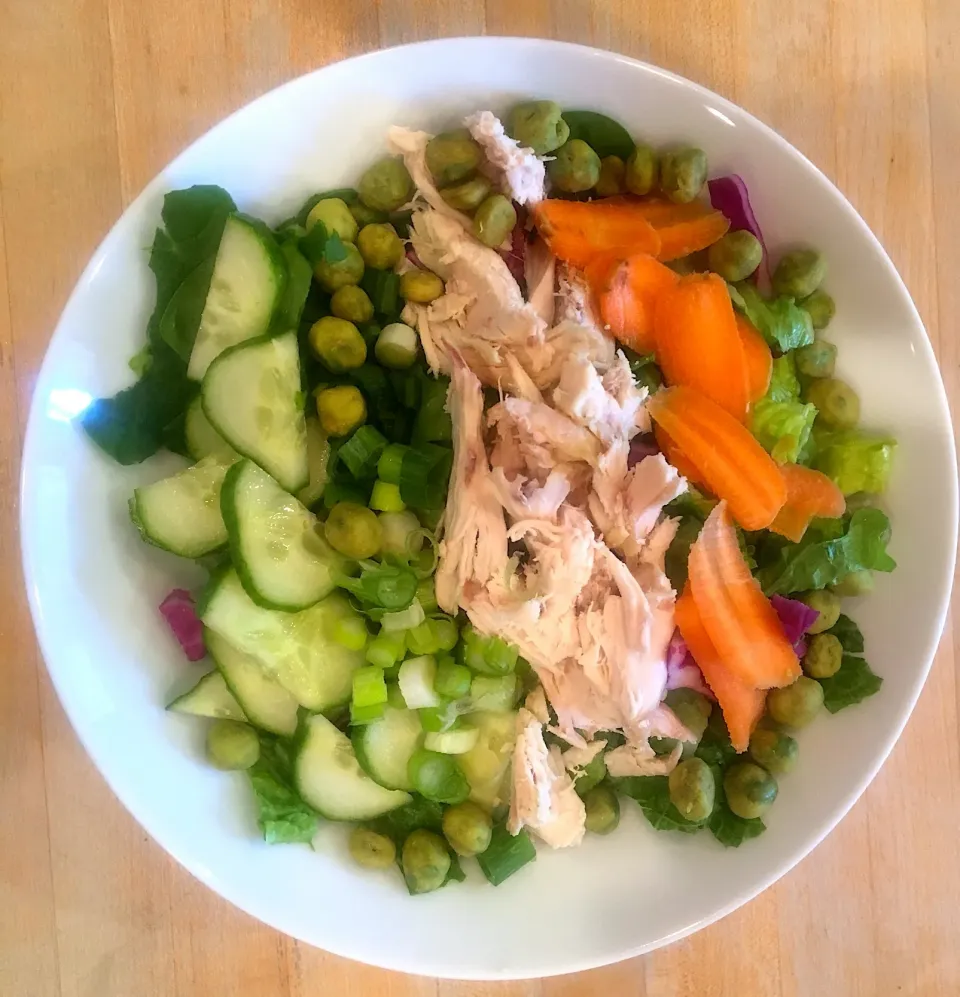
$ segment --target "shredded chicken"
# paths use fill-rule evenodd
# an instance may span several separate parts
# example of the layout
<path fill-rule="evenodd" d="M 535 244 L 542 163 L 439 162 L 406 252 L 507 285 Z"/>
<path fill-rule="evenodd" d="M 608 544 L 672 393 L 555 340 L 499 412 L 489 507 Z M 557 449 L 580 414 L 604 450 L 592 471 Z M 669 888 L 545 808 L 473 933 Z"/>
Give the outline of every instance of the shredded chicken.
<path fill-rule="evenodd" d="M 466 118 L 464 123 L 473 137 L 481 146 L 500 179 L 503 192 L 520 205 L 537 202 L 545 198 L 545 165 L 531 149 L 522 147 L 507 135 L 500 120 L 491 111 L 480 111 Z"/>
<path fill-rule="evenodd" d="M 644 406 L 647 390 L 636 386 L 624 354 L 618 350 L 615 360 L 601 377 L 596 368 L 577 357 L 568 358 L 562 367 L 559 384 L 553 391 L 552 400 L 555 407 L 586 428 L 607 445 L 621 439 L 629 441 L 639 432 L 649 430 L 650 422 Z"/>
<path fill-rule="evenodd" d="M 556 308 L 556 279 L 557 261 L 544 240 L 539 238 L 527 242 L 524 257 L 524 274 L 528 300 L 531 306 L 548 327 L 554 323 Z"/>

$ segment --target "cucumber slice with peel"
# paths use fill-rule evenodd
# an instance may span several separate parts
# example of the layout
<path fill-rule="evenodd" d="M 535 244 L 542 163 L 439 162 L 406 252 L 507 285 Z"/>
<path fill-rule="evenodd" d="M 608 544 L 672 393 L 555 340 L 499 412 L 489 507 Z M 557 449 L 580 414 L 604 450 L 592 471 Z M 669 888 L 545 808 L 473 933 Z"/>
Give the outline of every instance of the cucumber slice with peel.
<path fill-rule="evenodd" d="M 201 678 L 190 690 L 173 700 L 166 708 L 170 711 L 195 716 L 214 719 L 227 719 L 246 722 L 247 717 L 242 708 L 231 692 L 219 671 L 214 670 Z"/>
<path fill-rule="evenodd" d="M 213 427 L 203 412 L 201 400 L 198 395 L 188 407 L 185 418 L 184 433 L 187 451 L 194 460 L 199 461 L 206 457 L 216 457 L 226 463 L 231 463 L 239 459 L 239 455 L 220 435 Z"/>
<path fill-rule="evenodd" d="M 352 735 L 352 742 L 359 762 L 364 771 L 380 785 L 389 789 L 410 791 L 414 789 L 408 773 L 408 765 L 410 758 L 423 741 L 424 734 L 419 716 L 414 710 L 393 708 L 388 706 L 380 720 L 354 728 Z"/>
<path fill-rule="evenodd" d="M 231 216 L 226 222 L 214 266 L 209 288 L 188 364 L 188 377 L 198 381 L 203 379 L 211 363 L 226 349 L 266 333 L 286 282 L 286 266 L 273 236 L 262 223 L 240 216 Z"/>
<path fill-rule="evenodd" d="M 267 608 L 295 612 L 312 606 L 334 590 L 336 575 L 343 569 L 344 559 L 332 549 L 318 531 L 316 517 L 255 463 L 244 459 L 236 463 L 227 473 L 221 492 L 221 508 L 230 541 L 232 559 L 245 590 L 256 603 Z"/>
<path fill-rule="evenodd" d="M 317 418 L 306 417 L 307 446 L 309 473 L 309 483 L 296 496 L 305 506 L 310 507 L 319 501 L 323 494 L 328 478 L 328 468 L 331 449 L 330 443 Z"/>
<path fill-rule="evenodd" d="M 349 738 L 323 716 L 316 715 L 306 719 L 294 764 L 294 780 L 301 797 L 324 817 L 331 820 L 354 821 L 370 820 L 411 801 L 409 793 L 383 788 L 361 769 Z"/>
<path fill-rule="evenodd" d="M 209 456 L 178 474 L 135 490 L 131 503 L 131 516 L 145 540 L 172 553 L 189 558 L 197 558 L 223 547 L 229 537 L 220 511 L 220 493 L 229 465 Z"/>
<path fill-rule="evenodd" d="M 294 494 L 309 483 L 306 430 L 301 389 L 300 361 L 296 334 L 291 332 L 274 337 L 263 337 L 243 343 L 224 352 L 211 364 L 203 381 L 201 396 L 203 411 L 215 429 L 238 453 L 251 459 L 273 477 L 287 491 Z"/>

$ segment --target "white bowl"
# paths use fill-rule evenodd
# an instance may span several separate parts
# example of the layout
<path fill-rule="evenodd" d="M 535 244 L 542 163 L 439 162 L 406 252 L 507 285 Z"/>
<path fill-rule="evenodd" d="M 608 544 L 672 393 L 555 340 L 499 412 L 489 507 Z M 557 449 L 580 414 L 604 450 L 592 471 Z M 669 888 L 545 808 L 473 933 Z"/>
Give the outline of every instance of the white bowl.
<path fill-rule="evenodd" d="M 80 738 L 118 797 L 159 844 L 221 896 L 279 930 L 336 953 L 385 967 L 449 978 L 520 978 L 580 970 L 637 955 L 689 934 L 743 904 L 784 874 L 822 839 L 863 792 L 901 732 L 925 679 L 944 621 L 956 547 L 957 473 L 949 416 L 937 365 L 917 312 L 888 257 L 852 207 L 821 173 L 777 135 L 728 101 L 669 73 L 611 53 L 547 41 L 490 38 L 449 40 L 379 52 L 325 68 L 273 91 L 223 122 L 181 155 L 132 204 L 101 245 L 77 285 L 51 343 L 33 399 L 23 464 L 22 541 L 30 602 L 43 652 L 59 696 Z M 126 361 L 141 346 L 154 292 L 146 256 L 165 190 L 203 182 L 226 186 L 244 210 L 277 222 L 315 191 L 351 183 L 382 147 L 385 130 L 392 123 L 437 129 L 478 108 L 502 109 L 530 95 L 603 110 L 655 144 L 687 139 L 707 150 L 713 176 L 736 170 L 746 179 L 770 248 L 804 241 L 824 249 L 831 264 L 828 286 L 839 308 L 829 336 L 840 346 L 840 371 L 862 394 L 864 425 L 894 431 L 901 444 L 889 499 L 897 573 L 879 578 L 876 592 L 851 610 L 865 631 L 870 664 L 885 680 L 880 694 L 838 716 L 822 715 L 802 736 L 801 761 L 769 815 L 767 834 L 737 850 L 724 850 L 708 834 L 691 837 L 652 831 L 628 800 L 619 832 L 564 853 L 541 850 L 537 862 L 495 890 L 473 872 L 466 884 L 410 899 L 397 876 L 364 873 L 350 864 L 339 829 L 329 826 L 316 853 L 302 846 L 269 847 L 258 840 L 246 780 L 211 770 L 201 758 L 202 725 L 162 710 L 172 690 L 184 687 L 199 669 L 185 662 L 155 609 L 169 588 L 198 581 L 194 569 L 143 544 L 127 519 L 126 501 L 135 484 L 162 476 L 165 461 L 124 469 L 110 462 L 88 442 L 72 418 L 89 398 L 112 393 L 132 379 Z"/>

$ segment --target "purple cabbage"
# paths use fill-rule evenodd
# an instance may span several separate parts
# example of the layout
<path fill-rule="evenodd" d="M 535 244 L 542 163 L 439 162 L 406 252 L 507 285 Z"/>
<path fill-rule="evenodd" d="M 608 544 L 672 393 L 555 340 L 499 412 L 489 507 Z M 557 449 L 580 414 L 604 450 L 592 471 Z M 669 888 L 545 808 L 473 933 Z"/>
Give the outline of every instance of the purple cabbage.
<path fill-rule="evenodd" d="M 805 635 L 811 626 L 815 623 L 819 616 L 818 612 L 799 600 L 789 599 L 779 595 L 772 595 L 770 601 L 779 618 L 785 634 L 792 645 L 798 657 L 803 657 L 807 649 Z"/>
<path fill-rule="evenodd" d="M 747 230 L 755 236 L 763 248 L 763 256 L 761 264 L 752 279 L 756 280 L 760 272 L 769 283 L 768 253 L 762 233 L 751 205 L 748 191 L 744 181 L 737 173 L 726 176 L 708 180 L 709 194 L 712 206 L 723 214 L 729 220 L 732 231 Z"/>
<path fill-rule="evenodd" d="M 526 221 L 525 212 L 515 204 L 517 210 L 517 221 L 511 234 L 509 250 L 503 250 L 499 251 L 512 275 L 516 280 L 526 297 L 525 271 L 526 233 Z"/>
<path fill-rule="evenodd" d="M 183 589 L 173 589 L 160 605 L 159 609 L 182 648 L 189 661 L 200 661 L 206 653 L 203 637 L 203 626 L 196 613 L 194 602 L 189 592 Z"/>
<path fill-rule="evenodd" d="M 635 437 L 631 442 L 628 457 L 628 469 L 632 467 L 647 457 L 660 453 L 659 448 L 653 435 L 651 434 L 642 434 Z"/>
<path fill-rule="evenodd" d="M 666 689 L 690 688 L 715 701 L 715 697 L 705 681 L 701 671 L 690 652 L 678 628 L 674 633 L 667 648 L 666 657 L 666 666 L 667 672 Z"/>

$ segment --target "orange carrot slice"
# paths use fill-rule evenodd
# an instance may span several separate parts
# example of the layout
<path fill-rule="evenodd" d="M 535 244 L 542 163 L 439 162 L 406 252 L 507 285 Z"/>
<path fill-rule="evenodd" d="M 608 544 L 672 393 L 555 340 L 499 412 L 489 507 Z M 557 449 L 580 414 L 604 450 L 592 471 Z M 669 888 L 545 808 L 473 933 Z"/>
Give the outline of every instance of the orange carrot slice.
<path fill-rule="evenodd" d="M 724 281 L 714 273 L 685 275 L 659 295 L 654 320 L 657 358 L 666 382 L 671 385 L 682 385 L 695 389 L 718 404 L 740 421 L 745 420 L 748 406 L 747 370 L 733 307 Z"/>
<path fill-rule="evenodd" d="M 747 750 L 750 737 L 763 713 L 766 693 L 745 683 L 729 670 L 721 659 L 702 622 L 688 582 L 676 603 L 675 614 L 676 624 L 701 672 L 719 704 L 734 748 L 738 753 Z"/>
<path fill-rule="evenodd" d="M 743 351 L 747 374 L 748 397 L 750 402 L 756 402 L 766 394 L 769 388 L 772 372 L 772 354 L 768 345 L 754 325 L 737 311 L 735 317 Z"/>
<path fill-rule="evenodd" d="M 789 685 L 801 674 L 800 664 L 773 607 L 750 572 L 739 547 L 735 530 L 725 503 L 721 502 L 711 513 L 691 548 L 688 563 L 690 589 L 704 627 L 724 664 L 742 682 L 760 690 Z"/>
<path fill-rule="evenodd" d="M 661 241 L 659 259 L 665 263 L 706 248 L 722 237 L 729 230 L 729 220 L 722 214 L 700 200 L 680 205 L 661 198 L 652 197 L 637 199 L 623 197 L 614 199 L 607 199 L 604 203 L 630 204 L 644 216 L 657 232 Z"/>
<path fill-rule="evenodd" d="M 660 237 L 635 204 L 628 202 L 609 203 L 605 201 L 587 202 L 547 199 L 534 206 L 533 213 L 538 231 L 558 258 L 582 269 L 586 267 L 599 255 L 615 252 L 625 255 L 640 253 L 658 256 L 660 248 Z"/>
<path fill-rule="evenodd" d="M 651 353 L 654 349 L 653 321 L 657 302 L 663 292 L 675 286 L 679 278 L 674 272 L 648 254 L 634 254 L 623 258 L 615 254 L 598 257 L 586 268 L 585 275 L 594 295 L 599 313 L 606 329 L 620 342 L 641 354 Z"/>
<path fill-rule="evenodd" d="M 656 423 L 670 438 L 697 472 L 697 477 L 715 496 L 728 502 L 733 516 L 745 530 L 767 529 L 786 500 L 787 488 L 778 466 L 744 426 L 724 409 L 694 389 L 682 385 L 659 390 L 648 402 L 648 410 Z"/>
<path fill-rule="evenodd" d="M 787 500 L 769 527 L 772 531 L 784 536 L 794 542 L 799 542 L 813 518 L 820 517 L 837 518 L 844 514 L 846 505 L 843 493 L 832 480 L 820 472 L 795 464 L 786 464 L 779 467 L 787 489 Z"/>
<path fill-rule="evenodd" d="M 702 485 L 703 483 L 699 478 L 699 472 L 685 456 L 667 432 L 659 425 L 654 425 L 654 434 L 659 448 L 670 464 L 693 485 Z"/>

